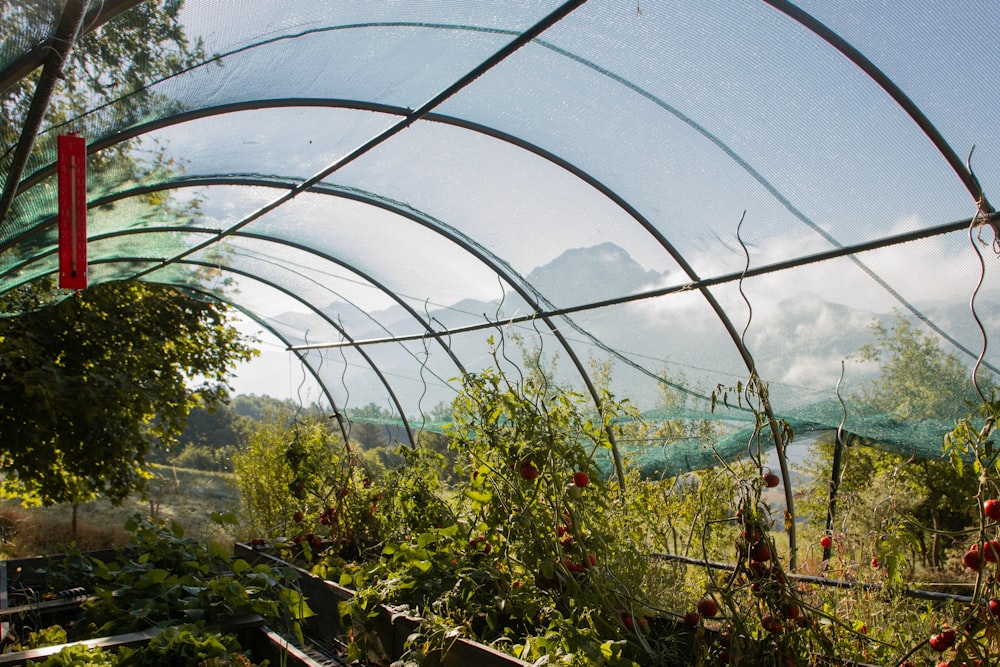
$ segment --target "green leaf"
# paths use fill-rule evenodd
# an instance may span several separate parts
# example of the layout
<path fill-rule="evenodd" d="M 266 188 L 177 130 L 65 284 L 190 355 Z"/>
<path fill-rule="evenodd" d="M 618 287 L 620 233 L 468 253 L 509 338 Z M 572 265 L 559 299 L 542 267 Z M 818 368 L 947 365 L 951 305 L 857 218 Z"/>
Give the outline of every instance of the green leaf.
<path fill-rule="evenodd" d="M 239 520 L 236 514 L 232 512 L 223 513 L 215 512 L 211 512 L 210 519 L 216 524 L 224 527 L 229 526 L 239 526 Z"/>
<path fill-rule="evenodd" d="M 302 620 L 315 615 L 315 613 L 308 605 L 305 598 L 299 591 L 289 588 L 283 588 L 280 593 L 279 597 L 291 614 L 295 620 Z"/>
<path fill-rule="evenodd" d="M 251 565 L 243 559 L 237 559 L 232 562 L 231 567 L 234 573 L 238 575 L 243 573 L 248 570 L 252 569 Z"/>
<path fill-rule="evenodd" d="M 230 557 L 229 551 L 224 547 L 220 544 L 213 542 L 208 545 L 208 549 L 211 554 L 224 561 L 228 561 Z"/>
<path fill-rule="evenodd" d="M 143 578 L 150 584 L 159 584 L 164 582 L 172 575 L 168 570 L 157 568 L 146 572 Z"/>
<path fill-rule="evenodd" d="M 463 495 L 474 502 L 485 505 L 485 504 L 489 503 L 492 498 L 492 494 L 487 490 L 481 490 L 470 488 L 463 489 Z"/>

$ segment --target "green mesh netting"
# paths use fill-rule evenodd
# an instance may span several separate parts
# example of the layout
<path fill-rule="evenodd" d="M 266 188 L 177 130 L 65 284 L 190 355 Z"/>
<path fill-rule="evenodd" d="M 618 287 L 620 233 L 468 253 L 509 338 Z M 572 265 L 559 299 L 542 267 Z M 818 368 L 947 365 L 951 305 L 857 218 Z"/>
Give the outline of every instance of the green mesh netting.
<path fill-rule="evenodd" d="M 1000 369 L 999 347 L 984 344 L 1000 326 L 1000 269 L 990 196 L 1000 184 L 1000 112 L 991 104 L 954 104 L 1000 88 L 1000 51 L 971 45 L 992 44 L 1000 26 L 994 0 L 972 0 L 956 7 L 940 3 L 688 2 L 627 4 L 593 0 L 560 14 L 563 2 L 279 2 L 88 3 L 84 22 L 37 129 L 25 121 L 65 1 L 3 4 L 0 49 L 0 175 L 12 202 L 0 221 L 0 294 L 57 273 L 55 141 L 62 132 L 78 132 L 88 142 L 90 282 L 138 279 L 181 286 L 235 304 L 246 328 L 260 332 L 275 349 L 261 356 L 263 382 L 236 391 L 299 391 L 273 380 L 296 366 L 316 398 L 345 413 L 370 402 L 387 407 L 396 422 L 418 429 L 422 415 L 453 398 L 461 375 L 492 363 L 488 337 L 507 328 L 560 361 L 559 378 L 585 394 L 606 366 L 616 395 L 628 399 L 649 418 L 716 423 L 715 441 L 621 442 L 621 451 L 647 469 L 691 470 L 742 455 L 751 436 L 747 415 L 692 408 L 662 415 L 655 408 L 663 382 L 690 392 L 746 378 L 749 358 L 770 388 L 776 412 L 802 437 L 839 428 L 904 455 L 937 456 L 951 420 L 896 420 L 849 401 L 846 420 L 833 396 L 846 360 L 872 341 L 870 326 L 900 315 L 966 368 Z M 850 397 L 877 373 L 848 365 Z M 28 147 L 23 171 L 12 175 L 15 155 Z"/>

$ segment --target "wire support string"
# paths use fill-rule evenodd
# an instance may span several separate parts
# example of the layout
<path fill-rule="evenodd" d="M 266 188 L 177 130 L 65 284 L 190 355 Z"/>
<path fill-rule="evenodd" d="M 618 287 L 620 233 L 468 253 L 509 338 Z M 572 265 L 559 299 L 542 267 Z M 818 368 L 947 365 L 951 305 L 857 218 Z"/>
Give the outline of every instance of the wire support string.
<path fill-rule="evenodd" d="M 791 580 L 806 584 L 847 589 L 859 589 L 874 592 L 883 592 L 891 589 L 881 584 L 792 573 L 785 573 L 786 577 Z M 892 592 L 897 592 L 907 597 L 942 602 L 972 603 L 974 597 L 970 596 L 915 589 L 901 589 L 891 588 Z M 682 563 L 688 565 L 735 572 L 737 568 L 735 564 L 724 563 L 665 553 L 650 553 L 649 557 L 659 560 Z"/>

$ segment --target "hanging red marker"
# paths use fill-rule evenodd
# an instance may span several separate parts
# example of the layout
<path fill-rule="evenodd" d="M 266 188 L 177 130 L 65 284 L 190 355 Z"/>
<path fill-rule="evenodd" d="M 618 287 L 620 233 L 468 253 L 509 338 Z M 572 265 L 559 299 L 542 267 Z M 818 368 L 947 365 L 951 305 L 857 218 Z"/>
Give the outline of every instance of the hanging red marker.
<path fill-rule="evenodd" d="M 57 136 L 58 217 L 59 255 L 59 288 L 82 290 L 87 287 L 87 228 L 86 221 L 87 207 L 86 184 L 86 140 L 75 134 Z"/>

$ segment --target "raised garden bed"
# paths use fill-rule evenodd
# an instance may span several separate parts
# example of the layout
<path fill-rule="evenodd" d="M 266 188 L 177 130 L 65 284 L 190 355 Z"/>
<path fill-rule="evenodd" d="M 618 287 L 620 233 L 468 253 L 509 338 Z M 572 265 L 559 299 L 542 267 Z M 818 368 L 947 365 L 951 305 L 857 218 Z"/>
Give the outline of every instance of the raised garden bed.
<path fill-rule="evenodd" d="M 136 647 L 145 645 L 155 636 L 164 630 L 164 628 L 155 628 L 143 631 L 103 637 L 21 651 L 0 654 L 0 665 L 7 667 L 26 665 L 29 660 L 40 661 L 59 652 L 64 648 L 76 645 L 82 645 L 94 648 L 112 649 L 123 646 Z M 256 645 L 261 641 L 250 638 L 252 634 L 264 629 L 264 619 L 257 615 L 228 619 L 223 623 L 213 626 L 211 629 L 236 635 L 242 646 L 247 646 L 252 643 Z M 297 663 L 304 667 L 309 663 Z M 283 663 L 292 666 L 296 663 Z M 255 652 L 255 659 L 260 659 Z"/>
<path fill-rule="evenodd" d="M 316 615 L 305 621 L 307 631 L 311 636 L 330 641 L 343 641 L 347 639 L 346 632 L 340 625 L 340 603 L 353 597 L 354 591 L 317 576 L 304 569 L 244 543 L 237 543 L 234 547 L 235 556 L 252 563 L 265 561 L 293 569 L 299 573 L 299 586 Z M 377 665 L 388 665 L 404 655 L 406 639 L 419 627 L 421 620 L 382 604 L 375 620 L 375 632 L 378 642 L 368 642 L 370 662 Z M 531 667 L 528 663 L 484 645 L 464 638 L 456 638 L 438 658 L 444 667 Z"/>
<path fill-rule="evenodd" d="M 230 618 L 209 628 L 235 635 L 243 649 L 249 652 L 255 662 L 269 661 L 273 665 L 292 667 L 326 667 L 346 664 L 342 659 L 344 645 L 350 640 L 349 633 L 341 626 L 339 604 L 355 595 L 352 590 L 316 576 L 302 568 L 245 544 L 239 543 L 234 546 L 234 557 L 252 564 L 263 563 L 293 570 L 297 574 L 299 587 L 315 614 L 304 622 L 308 646 L 299 646 L 266 625 L 264 619 L 257 615 Z M 73 589 L 73 594 L 62 597 L 27 599 L 45 588 L 47 575 L 65 556 L 0 561 L 0 582 L 4 582 L 0 604 L 0 619 L 6 632 L 10 624 L 15 624 L 20 632 L 24 620 L 30 618 L 34 626 L 70 623 L 79 613 L 80 605 L 90 597 L 85 590 Z M 421 620 L 383 605 L 375 622 L 376 641 L 369 641 L 369 664 L 387 665 L 404 655 L 406 639 L 419 627 Z M 68 646 L 78 645 L 111 649 L 121 646 L 138 647 L 145 645 L 164 628 L 112 635 L 23 651 L 0 653 L 0 666 L 25 666 L 29 660 L 41 661 Z M 527 663 L 490 647 L 459 637 L 438 657 L 443 667 L 529 667 Z M 115 551 L 103 551 L 84 554 L 105 560 L 115 558 Z M 18 604 L 10 605 L 10 589 L 20 591 Z"/>
<path fill-rule="evenodd" d="M 56 625 L 69 626 L 79 617 L 82 603 L 93 597 L 84 588 L 73 588 L 55 593 L 49 592 L 50 573 L 56 571 L 68 556 L 52 556 L 0 561 L 0 623 L 3 633 L 3 646 L 9 648 L 12 643 L 32 630 Z M 228 617 L 208 625 L 205 630 L 234 636 L 243 650 L 249 653 L 255 663 L 267 661 L 272 665 L 282 665 L 286 667 L 325 667 L 344 664 L 335 656 L 296 646 L 285 637 L 268 626 L 264 618 L 255 613 L 241 616 Z M 168 626 L 93 638 L 25 650 L 0 653 L 0 667 L 28 665 L 29 661 L 40 662 L 66 648 L 81 646 L 111 650 L 121 647 L 139 648 L 145 646 L 156 636 L 169 629 L 176 630 L 183 626 Z M 115 559 L 117 552 L 106 550 L 79 554 L 85 558 L 95 558 L 105 562 Z"/>

